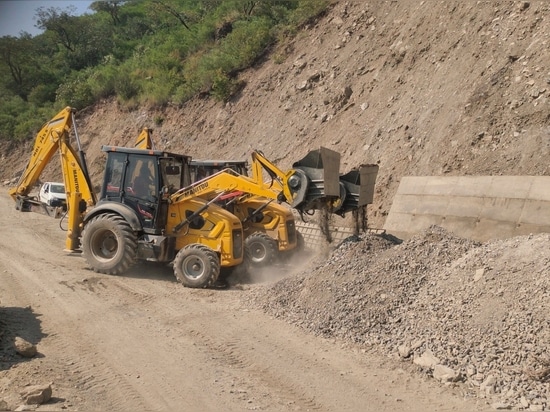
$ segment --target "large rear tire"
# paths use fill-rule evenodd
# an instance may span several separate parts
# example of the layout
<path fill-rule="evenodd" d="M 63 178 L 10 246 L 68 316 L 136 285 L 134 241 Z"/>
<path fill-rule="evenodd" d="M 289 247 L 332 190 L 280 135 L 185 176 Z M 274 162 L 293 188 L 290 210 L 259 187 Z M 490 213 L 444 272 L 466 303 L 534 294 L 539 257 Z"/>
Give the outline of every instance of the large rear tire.
<path fill-rule="evenodd" d="M 184 286 L 192 288 L 206 288 L 213 285 L 216 281 L 220 273 L 220 261 L 218 255 L 211 249 L 205 245 L 197 244 L 190 244 L 181 249 L 177 254 L 173 263 L 175 276 Z"/>
<path fill-rule="evenodd" d="M 260 232 L 255 232 L 246 238 L 245 243 L 245 247 L 248 251 L 250 255 L 250 266 L 255 267 L 261 267 L 270 265 L 276 259 L 278 251 L 277 244 L 274 239 L 273 239 L 264 233 Z"/>
<path fill-rule="evenodd" d="M 82 248 L 83 254 L 87 262 L 95 272 L 113 275 L 119 275 L 125 272 L 135 263 L 137 254 L 137 236 L 125 219 L 118 215 L 110 213 L 106 213 L 97 216 L 93 218 L 86 224 L 82 233 Z"/>

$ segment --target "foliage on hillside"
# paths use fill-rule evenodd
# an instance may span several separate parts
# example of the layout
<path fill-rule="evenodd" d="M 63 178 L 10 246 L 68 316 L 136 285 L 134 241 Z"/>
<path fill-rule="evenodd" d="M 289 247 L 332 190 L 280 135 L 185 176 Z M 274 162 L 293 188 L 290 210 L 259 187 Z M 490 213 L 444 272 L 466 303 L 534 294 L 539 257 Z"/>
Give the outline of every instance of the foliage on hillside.
<path fill-rule="evenodd" d="M 91 13 L 80 16 L 74 15 L 75 10 L 72 6 L 62 9 L 54 7 L 36 9 L 37 27 L 45 31 L 35 37 L 23 32 L 19 37 L 5 36 L 0 38 L 0 89 L 3 99 L 0 109 L 0 140 L 20 140 L 34 136 L 45 118 L 49 118 L 60 108 L 70 106 L 81 109 L 105 98 L 115 96 L 121 105 L 132 108 L 142 105 L 155 106 L 183 103 L 200 92 L 224 101 L 241 88 L 237 75 L 242 70 L 252 65 L 278 41 L 294 34 L 300 27 L 326 10 L 330 0 L 101 0 L 90 4 Z"/>

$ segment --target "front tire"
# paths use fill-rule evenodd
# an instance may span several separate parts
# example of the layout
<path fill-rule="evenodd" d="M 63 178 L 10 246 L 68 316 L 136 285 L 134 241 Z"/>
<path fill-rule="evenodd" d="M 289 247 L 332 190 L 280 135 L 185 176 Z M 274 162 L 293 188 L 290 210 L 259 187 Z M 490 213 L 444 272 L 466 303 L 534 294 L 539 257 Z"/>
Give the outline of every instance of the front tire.
<path fill-rule="evenodd" d="M 105 213 L 97 216 L 93 218 L 86 224 L 82 233 L 82 248 L 83 254 L 87 262 L 95 272 L 113 275 L 120 275 L 130 268 L 136 260 L 137 254 L 137 236 L 126 221 L 121 216 L 110 213 Z"/>
<path fill-rule="evenodd" d="M 192 288 L 207 288 L 215 283 L 220 273 L 220 261 L 218 255 L 211 249 L 205 245 L 197 244 L 190 244 L 181 249 L 177 254 L 173 263 L 175 276 L 184 286 Z"/>
<path fill-rule="evenodd" d="M 250 266 L 260 267 L 269 265 L 276 259 L 278 251 L 276 242 L 270 237 L 264 233 L 260 232 L 255 232 L 246 238 L 245 243 L 245 248 L 248 249 L 250 256 Z"/>

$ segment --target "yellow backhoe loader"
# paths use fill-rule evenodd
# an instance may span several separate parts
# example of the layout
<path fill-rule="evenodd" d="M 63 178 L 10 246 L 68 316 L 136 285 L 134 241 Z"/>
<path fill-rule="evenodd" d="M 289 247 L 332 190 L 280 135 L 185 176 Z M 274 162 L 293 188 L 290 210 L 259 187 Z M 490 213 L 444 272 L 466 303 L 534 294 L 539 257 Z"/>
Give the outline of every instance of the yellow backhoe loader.
<path fill-rule="evenodd" d="M 190 184 L 189 157 L 155 150 L 141 150 L 111 146 L 102 146 L 106 156 L 103 184 L 98 198 L 93 192 L 84 154 L 74 123 L 74 110 L 67 107 L 42 127 L 36 138 L 30 160 L 17 185 L 8 192 L 16 202 L 16 208 L 22 211 L 31 211 L 38 201 L 30 194 L 39 177 L 56 152 L 60 153 L 61 167 L 67 194 L 67 207 L 68 231 L 66 243 L 66 251 L 81 251 L 90 267 L 97 272 L 116 275 L 123 273 L 139 259 L 162 262 L 173 262 L 175 277 L 187 287 L 208 287 L 216 282 L 221 267 L 232 267 L 243 263 L 243 231 L 239 219 L 211 201 L 192 195 L 174 197 L 174 191 Z M 73 128 L 78 151 L 74 150 L 69 140 Z"/>
<path fill-rule="evenodd" d="M 252 264 L 270 264 L 278 251 L 290 251 L 303 241 L 297 231 L 292 212 L 278 203 L 286 202 L 303 214 L 318 210 L 343 216 L 351 210 L 357 218 L 366 219 L 365 205 L 372 204 L 378 165 L 364 165 L 344 175 L 339 174 L 340 154 L 322 147 L 318 150 L 311 151 L 301 160 L 293 164 L 293 170 L 284 172 L 271 162 L 259 151 L 252 151 L 252 177 L 248 176 L 246 161 L 211 161 L 191 160 L 191 176 L 195 193 L 210 200 L 220 191 L 226 191 L 224 207 L 239 217 L 243 225 L 246 247 L 250 254 Z M 136 147 L 153 148 L 152 129 L 143 128 L 136 141 Z"/>
<path fill-rule="evenodd" d="M 90 267 L 97 272 L 116 275 L 123 273 L 139 259 L 161 262 L 173 262 L 175 277 L 187 287 L 208 287 L 215 283 L 222 267 L 229 268 L 241 265 L 245 253 L 242 223 L 236 216 L 216 204 L 224 196 L 236 190 L 287 203 L 301 213 L 309 213 L 313 210 L 327 210 L 338 214 L 361 207 L 363 186 L 359 180 L 362 173 L 358 171 L 352 182 L 339 182 L 339 154 L 324 148 L 311 152 L 291 170 L 283 172 L 270 162 L 260 152 L 253 152 L 253 166 L 264 170 L 272 178 L 272 182 L 260 181 L 261 172 L 255 171 L 252 177 L 242 176 L 229 169 L 190 184 L 189 156 L 157 150 L 103 146 L 102 150 L 106 155 L 106 163 L 99 198 L 93 192 L 84 154 L 74 122 L 74 109 L 67 107 L 42 127 L 36 138 L 30 160 L 16 186 L 9 191 L 19 210 L 27 212 L 36 201 L 31 192 L 39 177 L 56 152 L 60 154 L 61 165 L 67 198 L 68 231 L 66 245 L 68 251 L 81 251 Z M 72 147 L 70 136 L 73 129 L 77 150 Z"/>
<path fill-rule="evenodd" d="M 296 253 L 303 249 L 304 241 L 300 234 L 296 231 L 295 218 L 293 212 L 288 206 L 273 202 L 274 199 L 267 199 L 239 191 L 233 191 L 220 197 L 218 203 L 238 217 L 243 225 L 245 248 L 252 267 L 265 267 L 276 261 L 283 256 L 288 256 L 292 253 Z M 244 160 L 198 160 L 192 159 L 190 163 L 191 182 L 196 182 L 226 169 L 231 169 L 240 175 L 248 176 L 248 162 Z M 154 145 L 152 129 L 143 128 L 135 143 L 135 148 L 153 149 Z M 211 197 L 213 192 L 206 194 Z"/>

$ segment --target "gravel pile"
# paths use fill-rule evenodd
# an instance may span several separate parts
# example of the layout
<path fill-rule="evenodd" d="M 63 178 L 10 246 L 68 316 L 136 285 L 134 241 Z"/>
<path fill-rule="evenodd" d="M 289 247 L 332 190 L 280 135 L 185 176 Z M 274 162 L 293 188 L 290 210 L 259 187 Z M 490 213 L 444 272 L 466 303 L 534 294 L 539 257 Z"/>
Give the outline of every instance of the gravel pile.
<path fill-rule="evenodd" d="M 397 357 L 447 385 L 462 385 L 467 392 L 490 401 L 496 409 L 550 410 L 550 234 L 538 234 L 481 244 L 455 236 L 442 228 L 434 226 L 417 236 L 400 244 L 390 237 L 368 234 L 347 239 L 313 268 L 255 291 L 252 303 L 276 317 L 283 318 L 320 336 L 345 340 Z"/>

